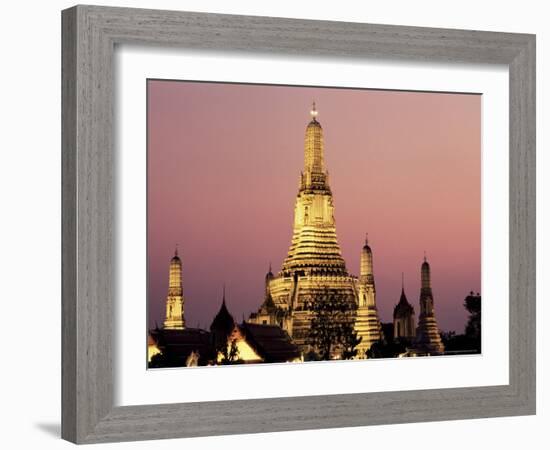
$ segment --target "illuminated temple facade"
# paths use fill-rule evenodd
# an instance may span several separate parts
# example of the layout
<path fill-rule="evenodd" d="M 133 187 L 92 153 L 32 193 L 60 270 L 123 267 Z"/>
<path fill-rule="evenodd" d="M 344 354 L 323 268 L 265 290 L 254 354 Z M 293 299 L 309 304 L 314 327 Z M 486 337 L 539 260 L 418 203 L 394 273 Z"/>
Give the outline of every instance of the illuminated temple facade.
<path fill-rule="evenodd" d="M 359 277 L 349 274 L 338 243 L 335 225 L 333 197 L 329 183 L 329 176 L 325 166 L 323 132 L 321 125 L 317 118 L 317 111 L 314 104 L 311 113 L 312 118 L 306 129 L 304 151 L 304 168 L 299 180 L 299 189 L 295 203 L 293 233 L 290 248 L 279 272 L 275 275 L 269 270 L 265 280 L 265 298 L 258 312 L 250 315 L 249 323 L 277 325 L 284 329 L 298 346 L 305 351 L 309 348 L 307 341 L 312 315 L 309 305 L 327 291 L 347 298 L 356 304 L 355 328 L 362 340 L 358 348 L 358 357 L 363 357 L 366 350 L 376 341 L 382 338 L 381 325 L 377 314 L 372 252 L 367 242 L 361 251 L 361 271 Z"/>
<path fill-rule="evenodd" d="M 166 300 L 166 312 L 164 324 L 164 328 L 170 330 L 181 330 L 185 328 L 184 309 L 183 280 L 182 282 L 182 262 L 178 255 L 177 247 L 174 256 L 170 261 L 169 276 L 169 283 L 168 294 Z"/>

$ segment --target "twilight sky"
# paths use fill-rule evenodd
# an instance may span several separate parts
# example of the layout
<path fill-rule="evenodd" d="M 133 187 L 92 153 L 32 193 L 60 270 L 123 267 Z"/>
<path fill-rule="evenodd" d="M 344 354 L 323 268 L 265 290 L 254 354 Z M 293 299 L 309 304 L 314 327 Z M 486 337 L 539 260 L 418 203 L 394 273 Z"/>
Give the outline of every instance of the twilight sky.
<path fill-rule="evenodd" d="M 221 303 L 223 283 L 229 310 L 237 320 L 258 309 L 263 300 L 265 274 L 271 261 L 275 273 L 279 271 L 291 241 L 294 206 L 303 159 L 304 136 L 312 100 L 316 102 L 325 139 L 325 159 L 334 199 L 337 236 L 350 273 L 359 274 L 359 255 L 367 231 L 373 252 L 378 311 L 383 322 L 391 321 L 393 309 L 401 293 L 401 272 L 405 273 L 405 294 L 419 316 L 420 267 L 425 249 L 431 266 L 436 316 L 440 329 L 462 332 L 467 315 L 461 303 L 470 290 L 481 290 L 481 96 L 474 95 L 229 84 L 149 80 L 148 85 L 148 273 L 149 326 L 163 323 L 169 264 L 177 242 L 182 259 L 186 326 L 208 328 Z"/>

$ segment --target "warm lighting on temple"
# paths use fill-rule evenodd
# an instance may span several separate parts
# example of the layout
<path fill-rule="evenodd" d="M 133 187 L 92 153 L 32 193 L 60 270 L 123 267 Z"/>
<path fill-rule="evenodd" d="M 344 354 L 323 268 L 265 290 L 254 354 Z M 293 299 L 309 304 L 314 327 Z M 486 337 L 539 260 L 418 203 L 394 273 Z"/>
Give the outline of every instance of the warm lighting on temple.
<path fill-rule="evenodd" d="M 183 283 L 182 274 L 182 263 L 178 253 L 178 249 L 176 245 L 174 256 L 171 260 L 169 268 L 169 287 L 168 294 L 166 298 L 166 317 L 164 323 L 164 328 L 167 329 L 180 330 L 185 328 L 184 309 Z"/>
<path fill-rule="evenodd" d="M 362 250 L 361 259 L 362 272 L 360 278 L 349 274 L 339 246 L 336 231 L 334 201 L 325 164 L 323 131 L 321 125 L 316 119 L 318 111 L 314 101 L 310 112 L 312 120 L 306 127 L 304 146 L 304 166 L 295 203 L 293 233 L 290 248 L 279 273 L 274 275 L 270 272 L 266 278 L 266 296 L 259 310 L 248 319 L 251 323 L 279 325 L 305 353 L 310 350 L 307 337 L 313 312 L 307 308 L 307 303 L 327 289 L 339 296 L 347 298 L 358 306 L 356 325 L 356 330 L 362 341 L 359 350 L 359 357 L 364 357 L 371 344 L 383 337 L 376 307 L 376 295 L 372 270 L 372 253 L 367 244 Z"/>

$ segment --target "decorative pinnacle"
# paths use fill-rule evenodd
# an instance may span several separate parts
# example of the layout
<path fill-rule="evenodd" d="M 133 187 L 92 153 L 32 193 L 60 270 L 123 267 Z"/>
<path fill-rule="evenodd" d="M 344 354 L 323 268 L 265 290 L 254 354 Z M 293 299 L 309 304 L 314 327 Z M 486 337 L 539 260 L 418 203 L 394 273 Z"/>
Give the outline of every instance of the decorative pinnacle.
<path fill-rule="evenodd" d="M 175 250 L 175 256 L 178 256 L 178 243 L 176 243 Z"/>
<path fill-rule="evenodd" d="M 402 291 L 404 291 L 404 272 L 402 272 Z"/>
<path fill-rule="evenodd" d="M 313 120 L 316 120 L 316 118 L 318 114 L 318 112 L 316 108 L 316 104 L 314 100 L 312 103 L 312 108 L 310 112 L 310 114 Z"/>
<path fill-rule="evenodd" d="M 270 260 L 269 265 L 269 273 L 273 272 L 272 271 L 272 264 Z"/>
<path fill-rule="evenodd" d="M 368 231 L 365 235 L 365 245 L 369 244 L 368 243 Z"/>
<path fill-rule="evenodd" d="M 223 283 L 223 292 L 222 303 L 225 304 L 225 291 L 226 291 L 225 287 L 225 283 Z"/>
<path fill-rule="evenodd" d="M 424 262 L 427 262 L 427 259 L 426 252 L 424 249 Z"/>

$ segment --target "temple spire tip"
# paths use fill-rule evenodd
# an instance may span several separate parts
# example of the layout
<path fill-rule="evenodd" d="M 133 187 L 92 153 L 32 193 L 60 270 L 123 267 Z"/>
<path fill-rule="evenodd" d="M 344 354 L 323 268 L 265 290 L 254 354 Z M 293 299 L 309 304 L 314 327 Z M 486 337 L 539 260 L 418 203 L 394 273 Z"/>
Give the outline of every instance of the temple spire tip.
<path fill-rule="evenodd" d="M 316 103 L 314 100 L 312 103 L 312 107 L 310 111 L 310 116 L 311 114 L 312 120 L 314 120 L 315 121 L 318 114 L 318 112 L 316 107 Z"/>

